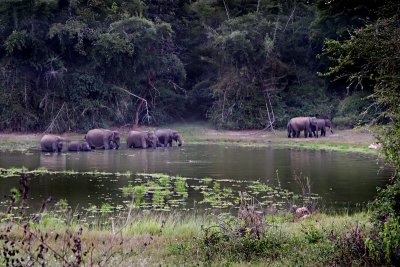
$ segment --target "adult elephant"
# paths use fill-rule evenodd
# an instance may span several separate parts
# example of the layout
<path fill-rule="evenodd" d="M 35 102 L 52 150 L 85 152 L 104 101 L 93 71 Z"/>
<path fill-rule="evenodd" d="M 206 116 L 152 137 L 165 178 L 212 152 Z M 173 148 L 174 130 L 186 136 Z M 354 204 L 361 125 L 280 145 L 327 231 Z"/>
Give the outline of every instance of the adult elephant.
<path fill-rule="evenodd" d="M 311 131 L 313 125 L 316 126 L 317 133 L 318 131 L 318 127 L 316 123 L 317 118 L 313 117 L 297 117 L 290 119 L 290 120 L 287 125 L 288 134 L 288 138 L 293 137 L 300 137 L 300 131 L 304 131 L 305 138 L 313 136 L 312 135 L 312 129 Z"/>
<path fill-rule="evenodd" d="M 330 129 L 331 133 L 333 133 L 332 124 L 330 120 L 328 119 L 316 119 L 316 125 L 311 125 L 311 130 L 314 136 L 318 136 L 318 132 L 317 128 L 321 130 L 321 136 L 326 136 L 326 131 L 325 127 L 331 128 Z"/>
<path fill-rule="evenodd" d="M 91 151 L 91 149 L 89 145 L 86 141 L 71 141 L 68 145 L 68 151 Z"/>
<path fill-rule="evenodd" d="M 130 131 L 128 134 L 126 141 L 127 141 L 127 148 L 144 148 L 153 147 L 154 149 L 157 147 L 158 139 L 154 132 L 152 131 L 143 132 L 141 131 Z"/>
<path fill-rule="evenodd" d="M 106 129 L 91 129 L 93 130 L 89 130 L 87 134 L 85 135 L 85 139 L 89 145 L 91 149 L 114 149 L 112 148 L 118 149 L 120 145 L 120 135 L 118 131 L 113 131 Z"/>
<path fill-rule="evenodd" d="M 172 145 L 173 141 L 177 142 L 178 146 L 181 146 L 183 142 L 182 143 L 182 138 L 180 134 L 177 131 L 169 129 L 160 129 L 155 131 L 155 135 L 158 137 L 160 145 L 165 147 L 169 146 L 168 145 L 172 147 Z"/>
<path fill-rule="evenodd" d="M 42 152 L 61 152 L 63 148 L 66 139 L 56 135 L 47 134 L 42 137 L 40 143 Z"/>

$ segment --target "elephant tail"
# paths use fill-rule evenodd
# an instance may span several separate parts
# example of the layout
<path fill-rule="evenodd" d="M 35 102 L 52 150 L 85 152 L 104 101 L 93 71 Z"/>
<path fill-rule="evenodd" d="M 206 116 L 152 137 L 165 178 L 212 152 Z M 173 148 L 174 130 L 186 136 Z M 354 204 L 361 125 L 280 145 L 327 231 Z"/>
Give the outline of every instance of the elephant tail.
<path fill-rule="evenodd" d="M 289 122 L 287 125 L 288 136 L 290 139 L 291 136 L 292 128 Z"/>

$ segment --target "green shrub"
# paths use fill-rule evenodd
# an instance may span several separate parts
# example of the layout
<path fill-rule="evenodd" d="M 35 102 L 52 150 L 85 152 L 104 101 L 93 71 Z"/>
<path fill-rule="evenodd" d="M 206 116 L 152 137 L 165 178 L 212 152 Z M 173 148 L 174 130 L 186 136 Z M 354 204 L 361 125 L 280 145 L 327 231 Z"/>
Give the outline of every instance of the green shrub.
<path fill-rule="evenodd" d="M 370 108 L 372 101 L 368 96 L 371 94 L 363 91 L 361 92 L 355 92 L 351 95 L 345 98 L 339 102 L 337 116 L 333 120 L 335 127 L 342 128 L 351 128 L 359 124 L 364 124 L 369 122 L 373 120 L 375 108 Z"/>
<path fill-rule="evenodd" d="M 341 129 L 348 128 L 352 128 L 357 124 L 357 120 L 358 121 L 356 116 L 339 116 L 334 118 L 332 121 L 332 122 L 335 127 L 336 128 Z"/>
<path fill-rule="evenodd" d="M 388 264 L 392 264 L 396 265 L 400 264 L 400 178 L 398 177 L 392 184 L 388 185 L 385 189 L 381 189 L 377 197 L 372 204 L 372 208 L 374 212 L 374 216 L 373 221 L 375 228 L 374 236 L 373 236 L 366 242 L 370 251 L 370 256 L 377 260 Z"/>

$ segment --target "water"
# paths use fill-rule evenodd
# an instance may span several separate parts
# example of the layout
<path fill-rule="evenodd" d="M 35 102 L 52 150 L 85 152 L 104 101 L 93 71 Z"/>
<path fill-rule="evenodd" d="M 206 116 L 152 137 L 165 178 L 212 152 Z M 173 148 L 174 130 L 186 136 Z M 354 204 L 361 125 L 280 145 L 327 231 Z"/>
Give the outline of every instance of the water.
<path fill-rule="evenodd" d="M 326 151 L 317 151 L 286 149 L 245 147 L 214 145 L 188 145 L 181 147 L 174 147 L 166 149 L 128 150 L 115 150 L 88 152 L 53 154 L 47 154 L 32 150 L 28 153 L 14 152 L 0 152 L 0 168 L 25 167 L 31 170 L 43 167 L 52 171 L 72 170 L 81 172 L 98 171 L 113 173 L 119 172 L 144 173 L 162 173 L 192 178 L 200 178 L 209 177 L 216 180 L 224 179 L 254 181 L 258 180 L 272 186 L 280 184 L 282 188 L 297 193 L 301 192 L 300 187 L 294 180 L 294 174 L 310 177 L 312 192 L 318 194 L 321 198 L 324 206 L 336 209 L 362 207 L 376 195 L 376 188 L 385 185 L 391 173 L 389 169 L 382 168 L 382 162 L 378 162 L 374 156 Z M 72 207 L 84 207 L 109 202 L 115 205 L 122 203 L 123 199 L 120 188 L 125 186 L 134 180 L 136 176 L 44 174 L 33 177 L 31 181 L 30 205 L 34 207 L 40 206 L 41 201 L 51 195 L 55 200 L 65 198 Z M 12 187 L 18 187 L 18 177 L 0 178 L 0 196 L 8 195 Z M 194 194 L 190 188 L 187 203 L 201 200 L 201 196 Z M 240 185 L 236 190 L 246 190 L 246 185 Z"/>

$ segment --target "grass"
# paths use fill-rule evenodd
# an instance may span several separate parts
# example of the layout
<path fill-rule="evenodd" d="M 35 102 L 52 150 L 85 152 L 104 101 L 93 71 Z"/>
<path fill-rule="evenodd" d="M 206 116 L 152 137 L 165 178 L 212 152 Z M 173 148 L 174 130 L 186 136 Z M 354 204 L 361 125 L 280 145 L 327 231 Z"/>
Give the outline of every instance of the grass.
<path fill-rule="evenodd" d="M 240 266 L 244 265 L 263 266 L 267 263 L 272 266 L 292 266 L 297 265 L 312 266 L 317 262 L 322 265 L 331 265 L 340 259 L 340 251 L 336 249 L 335 237 L 348 235 L 350 230 L 360 224 L 366 234 L 371 228 L 367 213 L 328 216 L 323 214 L 315 214 L 305 219 L 297 219 L 289 213 L 270 215 L 265 218 L 267 225 L 266 231 L 261 239 L 248 238 L 224 239 L 207 240 L 206 229 L 212 229 L 216 226 L 229 225 L 221 222 L 225 220 L 212 215 L 206 215 L 174 213 L 135 212 L 127 219 L 126 214 L 115 214 L 97 218 L 90 223 L 76 217 L 67 221 L 58 215 L 46 212 L 39 223 L 31 221 L 29 230 L 39 236 L 47 235 L 44 239 L 47 245 L 56 251 L 65 251 L 72 260 L 73 256 L 66 248 L 66 230 L 75 238 L 79 236 L 84 265 L 97 262 L 103 262 L 108 266 L 129 266 L 144 264 L 150 266 L 174 266 L 179 265 L 192 266 L 196 265 L 225 266 Z M 15 223 L 9 235 L 10 239 L 21 240 L 25 237 L 24 228 Z M 60 264 L 59 260 L 53 258 L 50 252 L 45 258 L 48 265 Z M 32 247 L 39 246 L 40 238 L 31 241 Z M 7 224 L 3 221 L 0 225 L 0 229 L 4 230 Z M 0 249 L 5 244 L 0 240 Z"/>

